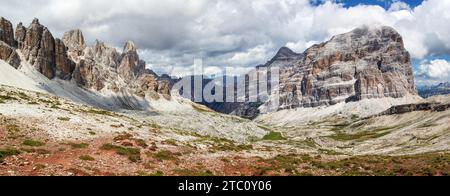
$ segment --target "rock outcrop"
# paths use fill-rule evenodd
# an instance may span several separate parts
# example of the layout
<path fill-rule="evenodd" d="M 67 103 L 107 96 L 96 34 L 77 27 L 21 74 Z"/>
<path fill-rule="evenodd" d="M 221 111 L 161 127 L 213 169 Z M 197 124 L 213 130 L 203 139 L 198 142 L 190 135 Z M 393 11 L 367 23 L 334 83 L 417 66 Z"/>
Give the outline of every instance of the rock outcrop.
<path fill-rule="evenodd" d="M 74 30 L 72 30 L 65 33 L 64 34 L 62 40 L 64 43 L 68 48 L 68 50 L 69 54 L 81 56 L 83 51 L 86 47 L 86 45 L 84 37 L 82 31 L 78 29 Z M 74 53 L 76 54 L 71 54 Z"/>
<path fill-rule="evenodd" d="M 14 47 L 16 44 L 14 38 L 13 30 L 11 22 L 2 17 L 0 17 L 0 59 L 3 60 L 11 65 L 17 69 L 20 65 L 20 59 Z"/>
<path fill-rule="evenodd" d="M 171 81 L 159 77 L 150 70 L 145 69 L 146 63 L 139 58 L 136 45 L 132 42 L 126 42 L 122 53 L 120 53 L 114 48 L 109 46 L 103 42 L 96 40 L 92 47 L 86 47 L 83 35 L 80 30 L 73 30 L 64 34 L 63 42 L 69 47 L 67 52 L 76 64 L 73 74 L 73 78 L 78 85 L 97 91 L 105 89 L 118 93 L 125 92 L 144 97 L 148 95 L 153 98 L 157 98 L 162 95 L 168 98 L 170 94 L 170 89 Z"/>
<path fill-rule="evenodd" d="M 38 71 L 51 80 L 56 76 L 62 79 L 70 79 L 75 66 L 68 57 L 67 54 L 67 49 L 63 42 L 59 39 L 55 40 L 48 28 L 40 24 L 38 19 L 34 19 L 29 28 L 24 28 L 20 23 L 16 30 L 16 37 L 19 48 L 24 56 L 25 60 L 35 67 L 37 71 Z"/>
<path fill-rule="evenodd" d="M 0 41 L 2 41 L 6 43 L 8 45 L 14 47 L 15 45 L 14 34 L 13 27 L 11 22 L 2 17 L 0 17 Z"/>
<path fill-rule="evenodd" d="M 74 79 L 80 86 L 84 86 L 95 90 L 99 90 L 103 89 L 107 85 L 103 84 L 110 78 L 112 73 L 114 73 L 117 66 L 119 62 L 119 58 L 120 54 L 113 48 L 108 46 L 104 43 L 96 40 L 93 46 L 85 48 L 82 55 L 75 55 L 71 57 L 77 62 L 74 74 Z"/>
<path fill-rule="evenodd" d="M 20 65 L 20 58 L 15 49 L 4 42 L 2 41 L 0 41 L 0 59 L 3 60 L 17 69 Z"/>
<path fill-rule="evenodd" d="M 23 26 L 24 25 L 20 22 L 16 27 L 15 35 L 16 39 L 17 45 L 18 48 L 22 48 L 23 46 L 23 42 L 25 41 L 26 31 L 27 33 L 27 28 Z"/>
<path fill-rule="evenodd" d="M 273 58 L 263 66 L 258 66 L 261 67 L 275 67 L 284 68 L 286 69 L 291 66 L 295 63 L 302 59 L 304 57 L 303 54 L 299 54 L 286 47 L 283 47 L 279 49 L 279 50 Z"/>
<path fill-rule="evenodd" d="M 118 72 L 124 79 L 129 81 L 135 79 L 141 75 L 142 75 L 145 70 L 145 62 L 140 60 L 138 55 L 137 53 L 137 49 L 134 43 L 129 41 L 125 44 L 123 51 L 123 54 L 122 54 L 120 63 L 117 69 Z"/>
<path fill-rule="evenodd" d="M 27 61 L 32 65 L 41 73 L 45 76 L 50 79 L 54 78 L 56 69 L 55 62 L 55 42 L 53 36 L 47 28 L 40 24 L 38 19 L 34 19 L 30 27 L 26 29 L 26 32 L 23 40 L 17 40 L 23 44 L 20 49 L 26 61 Z"/>
<path fill-rule="evenodd" d="M 74 71 L 75 67 L 75 63 L 71 60 L 69 59 L 67 55 L 68 49 L 63 42 L 59 39 L 55 39 L 55 55 L 56 71 L 56 75 L 60 78 L 64 80 L 69 80 L 72 78 L 72 74 Z"/>

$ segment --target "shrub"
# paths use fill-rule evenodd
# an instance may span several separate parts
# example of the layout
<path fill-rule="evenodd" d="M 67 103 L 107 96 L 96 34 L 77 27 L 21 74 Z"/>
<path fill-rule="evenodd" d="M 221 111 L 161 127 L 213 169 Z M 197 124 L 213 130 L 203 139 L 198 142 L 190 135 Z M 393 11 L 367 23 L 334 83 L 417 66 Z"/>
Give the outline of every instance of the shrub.
<path fill-rule="evenodd" d="M 84 156 L 80 156 L 79 159 L 86 161 L 93 161 L 96 159 L 88 155 L 82 155 Z"/>
<path fill-rule="evenodd" d="M 286 138 L 283 138 L 282 134 L 278 132 L 271 131 L 270 133 L 263 137 L 263 140 L 283 140 Z"/>
<path fill-rule="evenodd" d="M 46 145 L 45 144 L 45 142 L 38 141 L 32 140 L 25 140 L 22 144 L 26 146 L 38 147 Z"/>
<path fill-rule="evenodd" d="M 111 144 L 105 144 L 100 148 L 103 150 L 113 150 L 119 155 L 127 156 L 129 160 L 133 162 L 137 162 L 141 160 L 140 154 L 140 150 L 136 148 L 126 148 L 124 147 Z"/>

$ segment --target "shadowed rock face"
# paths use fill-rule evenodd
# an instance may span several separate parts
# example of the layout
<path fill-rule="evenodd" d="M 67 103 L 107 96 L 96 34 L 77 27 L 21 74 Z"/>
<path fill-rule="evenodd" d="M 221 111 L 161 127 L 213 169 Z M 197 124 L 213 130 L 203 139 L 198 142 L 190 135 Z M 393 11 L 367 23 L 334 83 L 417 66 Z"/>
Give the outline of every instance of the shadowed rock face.
<path fill-rule="evenodd" d="M 38 20 L 34 19 L 32 23 L 25 33 L 24 40 L 19 40 L 19 42 L 22 42 L 22 46 L 20 49 L 26 60 L 32 65 L 41 73 L 46 77 L 51 79 L 55 77 L 56 66 L 55 65 L 55 43 L 54 39 L 52 35 L 47 28 L 40 24 Z"/>
<path fill-rule="evenodd" d="M 65 80 L 69 80 L 72 78 L 72 74 L 75 68 L 75 63 L 71 60 L 69 59 L 67 55 L 68 49 L 60 39 L 56 39 L 55 42 L 55 56 L 57 75 L 60 78 Z"/>
<path fill-rule="evenodd" d="M 0 17 L 0 41 L 2 41 L 6 43 L 7 45 L 11 46 L 15 46 L 14 34 L 13 29 L 11 22 L 2 17 Z"/>
<path fill-rule="evenodd" d="M 19 23 L 16 27 L 15 35 L 17 43 L 17 47 L 20 48 L 24 47 L 23 46 L 23 43 L 25 40 L 26 33 L 27 29 L 28 28 L 24 27 L 22 23 Z"/>
<path fill-rule="evenodd" d="M 61 40 L 57 39 L 55 40 L 50 31 L 44 26 L 40 24 L 38 19 L 34 19 L 29 28 L 25 28 L 21 23 L 18 24 L 15 35 L 17 40 L 18 46 L 24 56 L 25 60 L 35 67 L 37 71 L 38 71 L 51 80 L 56 76 L 62 79 L 70 79 L 75 66 L 73 62 L 67 57 L 67 48 Z"/>
<path fill-rule="evenodd" d="M 20 60 L 19 56 L 15 50 L 14 46 L 16 45 L 14 38 L 13 29 L 11 22 L 2 17 L 0 17 L 0 59 L 12 65 L 13 67 L 18 68 L 20 65 Z"/>
<path fill-rule="evenodd" d="M 4 42 L 2 41 L 0 41 L 0 59 L 3 60 L 17 69 L 20 65 L 20 58 L 15 49 Z"/>

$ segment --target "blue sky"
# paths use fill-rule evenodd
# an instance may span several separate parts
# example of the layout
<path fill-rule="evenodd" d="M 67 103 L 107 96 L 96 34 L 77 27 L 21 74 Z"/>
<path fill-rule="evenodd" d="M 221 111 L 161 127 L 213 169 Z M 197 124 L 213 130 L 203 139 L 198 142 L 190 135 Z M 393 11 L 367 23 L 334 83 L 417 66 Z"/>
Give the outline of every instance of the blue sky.
<path fill-rule="evenodd" d="M 340 0 L 339 2 L 343 3 L 345 6 L 346 7 L 350 7 L 355 6 L 360 4 L 369 5 L 378 5 L 386 9 L 389 9 L 390 5 L 392 4 L 393 0 Z M 402 2 L 408 3 L 407 4 L 411 7 L 415 7 L 419 5 L 424 1 L 422 0 L 403 0 Z"/>

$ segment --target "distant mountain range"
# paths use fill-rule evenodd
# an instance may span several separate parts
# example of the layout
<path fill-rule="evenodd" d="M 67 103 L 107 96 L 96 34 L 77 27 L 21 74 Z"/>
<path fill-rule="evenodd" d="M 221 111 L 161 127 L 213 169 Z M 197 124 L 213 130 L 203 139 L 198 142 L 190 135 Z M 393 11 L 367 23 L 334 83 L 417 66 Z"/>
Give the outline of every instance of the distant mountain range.
<path fill-rule="evenodd" d="M 444 82 L 446 83 L 441 83 L 436 85 L 418 86 L 418 91 L 420 96 L 426 98 L 433 96 L 439 95 L 443 95 L 450 94 L 450 82 Z"/>
<path fill-rule="evenodd" d="M 325 107 L 352 102 L 360 102 L 371 99 L 384 103 L 389 99 L 418 97 L 415 85 L 410 57 L 404 46 L 402 37 L 394 28 L 383 26 L 363 26 L 350 32 L 338 35 L 326 42 L 314 45 L 302 53 L 297 53 L 283 46 L 271 60 L 245 75 L 245 90 L 236 88 L 234 94 L 239 95 L 245 94 L 245 102 L 227 102 L 201 103 L 218 112 L 235 115 L 252 119 L 262 114 L 288 109 Z M 95 41 L 92 46 L 87 46 L 82 32 L 76 29 L 66 32 L 62 38 L 54 38 L 49 29 L 43 25 L 35 18 L 27 28 L 20 22 L 14 32 L 13 23 L 0 16 L 0 58 L 17 70 L 33 76 L 32 81 L 38 83 L 39 88 L 58 96 L 62 96 L 81 103 L 109 110 L 148 110 L 155 101 L 161 98 L 172 101 L 171 89 L 178 80 L 165 76 L 159 76 L 145 67 L 146 63 L 139 57 L 136 45 L 130 41 L 126 42 L 122 53 L 100 41 Z M 266 80 L 267 88 L 261 88 L 259 81 L 265 79 L 272 80 L 272 73 L 266 72 L 265 69 L 279 68 L 279 77 L 277 95 L 267 92 L 260 93 L 263 89 L 272 89 L 272 82 Z M 250 99 L 250 91 L 258 91 L 257 101 Z M 388 109 L 391 105 L 386 104 L 380 110 Z M 251 85 L 257 82 L 259 87 Z M 228 77 L 227 82 L 231 80 L 235 79 Z M 407 103 L 401 100 L 402 105 Z"/>
<path fill-rule="evenodd" d="M 341 103 L 358 102 L 369 99 L 402 98 L 412 96 L 418 97 L 415 85 L 410 57 L 404 46 L 402 37 L 394 28 L 383 26 L 364 26 L 347 33 L 334 36 L 331 40 L 312 46 L 302 53 L 297 53 L 283 46 L 274 57 L 264 65 L 259 65 L 256 69 L 278 67 L 280 71 L 279 86 L 279 110 L 302 108 L 326 107 Z M 252 119 L 261 114 L 267 113 L 266 108 L 277 101 L 269 99 L 265 101 L 257 102 L 233 103 L 201 103 L 217 111 Z M 253 71 L 247 74 L 256 78 L 256 74 L 260 75 L 261 71 Z M 250 83 L 247 78 L 246 84 Z"/>

